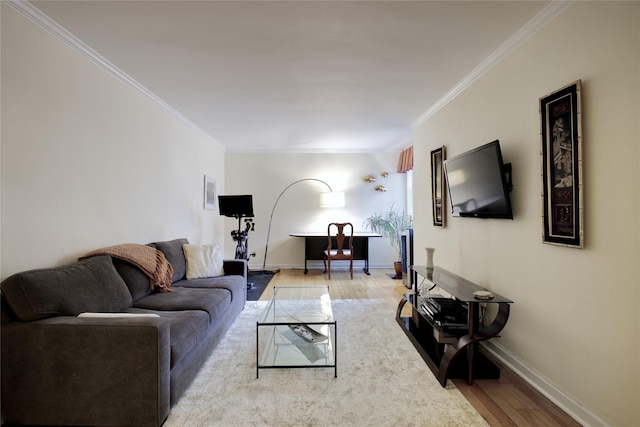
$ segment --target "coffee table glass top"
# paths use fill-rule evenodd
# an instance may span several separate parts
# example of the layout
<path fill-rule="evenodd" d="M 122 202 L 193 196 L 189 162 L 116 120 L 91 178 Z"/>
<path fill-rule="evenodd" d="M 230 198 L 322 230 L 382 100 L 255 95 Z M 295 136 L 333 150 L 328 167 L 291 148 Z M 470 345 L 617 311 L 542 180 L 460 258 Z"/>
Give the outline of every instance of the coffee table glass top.
<path fill-rule="evenodd" d="M 334 368 L 334 375 L 337 376 L 336 357 L 336 323 L 333 317 L 328 285 L 312 286 L 275 287 L 273 296 L 257 324 L 257 370 L 267 368 L 316 368 L 329 367 Z"/>
<path fill-rule="evenodd" d="M 287 325 L 293 323 L 309 323 L 320 322 L 324 323 L 333 322 L 333 315 L 332 311 L 328 285 L 321 285 L 317 286 L 306 286 L 276 287 L 272 298 L 268 304 L 259 323 L 275 323 Z"/>

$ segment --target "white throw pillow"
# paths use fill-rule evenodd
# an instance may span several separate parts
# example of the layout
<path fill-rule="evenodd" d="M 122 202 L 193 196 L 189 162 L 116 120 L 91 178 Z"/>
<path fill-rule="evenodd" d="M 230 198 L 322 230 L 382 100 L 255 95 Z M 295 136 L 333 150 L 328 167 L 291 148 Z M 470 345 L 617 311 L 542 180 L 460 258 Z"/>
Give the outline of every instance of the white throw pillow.
<path fill-rule="evenodd" d="M 187 244 L 183 245 L 183 249 L 186 261 L 186 278 L 191 279 L 213 277 L 224 275 L 223 259 L 219 244 Z"/>

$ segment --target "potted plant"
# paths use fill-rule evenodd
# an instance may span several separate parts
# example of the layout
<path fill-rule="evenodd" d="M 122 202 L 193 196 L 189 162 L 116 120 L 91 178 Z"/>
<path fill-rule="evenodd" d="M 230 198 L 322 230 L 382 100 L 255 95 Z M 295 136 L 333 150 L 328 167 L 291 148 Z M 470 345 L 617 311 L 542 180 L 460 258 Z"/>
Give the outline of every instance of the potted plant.
<path fill-rule="evenodd" d="M 396 279 L 402 278 L 402 240 L 401 236 L 404 231 L 412 227 L 412 217 L 399 209 L 394 209 L 393 204 L 389 210 L 379 213 L 375 213 L 366 219 L 364 224 L 365 228 L 381 235 L 389 240 L 391 244 L 397 252 L 398 256 L 394 264 Z"/>

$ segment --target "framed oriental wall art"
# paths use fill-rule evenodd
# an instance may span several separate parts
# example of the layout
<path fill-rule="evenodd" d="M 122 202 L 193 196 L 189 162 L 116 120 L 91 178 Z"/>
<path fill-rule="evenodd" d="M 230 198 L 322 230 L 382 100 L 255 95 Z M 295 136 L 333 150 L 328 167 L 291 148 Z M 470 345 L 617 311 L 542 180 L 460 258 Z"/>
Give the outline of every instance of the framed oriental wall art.
<path fill-rule="evenodd" d="M 542 175 L 543 235 L 544 243 L 580 248 L 584 247 L 583 177 L 582 171 L 583 157 L 581 119 L 581 81 L 579 80 L 540 99 L 541 145 Z"/>
<path fill-rule="evenodd" d="M 444 208 L 445 210 L 444 199 L 443 163 L 445 159 L 445 148 L 444 146 L 432 151 L 431 152 L 431 176 L 432 198 L 433 224 L 435 226 L 444 227 Z"/>

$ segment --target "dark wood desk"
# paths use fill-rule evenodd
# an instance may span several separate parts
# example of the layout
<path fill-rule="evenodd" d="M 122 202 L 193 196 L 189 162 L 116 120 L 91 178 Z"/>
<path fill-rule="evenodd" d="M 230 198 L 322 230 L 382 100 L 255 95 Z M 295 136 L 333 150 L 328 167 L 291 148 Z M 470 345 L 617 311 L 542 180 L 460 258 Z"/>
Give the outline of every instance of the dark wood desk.
<path fill-rule="evenodd" d="M 295 237 L 301 237 L 305 238 L 305 268 L 304 272 L 306 275 L 308 271 L 307 264 L 307 260 L 323 260 L 324 251 L 327 247 L 328 240 L 327 233 L 317 232 L 303 232 L 299 233 L 291 233 L 290 236 Z M 379 234 L 366 232 L 354 232 L 353 241 L 354 260 L 365 260 L 365 265 L 363 270 L 369 276 L 369 238 L 374 237 L 382 237 Z M 345 239 L 346 246 L 348 239 Z"/>

